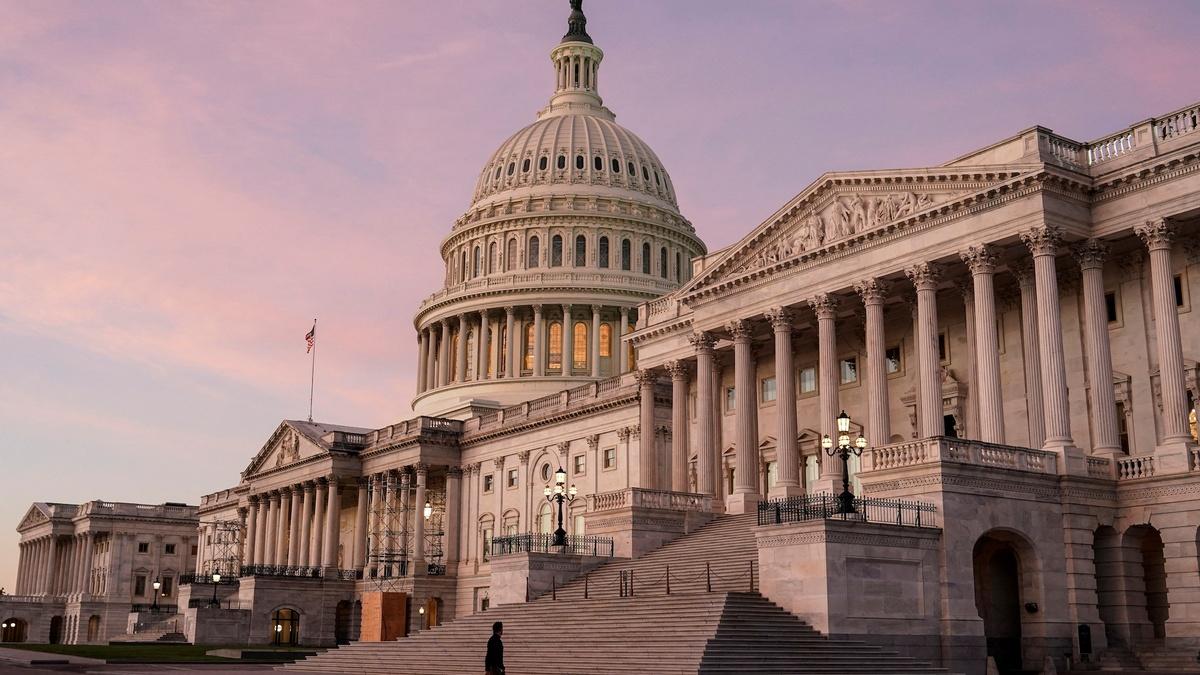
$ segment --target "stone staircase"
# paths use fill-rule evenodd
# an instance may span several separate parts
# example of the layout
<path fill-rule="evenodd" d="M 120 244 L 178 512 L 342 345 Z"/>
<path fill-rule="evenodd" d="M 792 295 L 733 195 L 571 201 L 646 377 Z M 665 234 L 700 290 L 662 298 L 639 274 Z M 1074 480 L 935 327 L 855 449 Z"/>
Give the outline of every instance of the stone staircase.
<path fill-rule="evenodd" d="M 1160 641 L 1151 640 L 1138 643 L 1134 648 L 1137 659 L 1147 671 L 1169 671 L 1195 673 L 1200 672 L 1200 655 L 1197 650 L 1177 649 L 1169 649 Z"/>
<path fill-rule="evenodd" d="M 527 604 L 500 606 L 393 642 L 352 644 L 281 668 L 286 671 L 324 673 L 387 674 L 419 673 L 425 675 L 480 672 L 492 622 L 504 621 L 505 661 L 509 671 L 526 675 L 579 675 L 629 673 L 729 674 L 740 673 L 884 674 L 889 673 L 930 674 L 944 671 L 862 642 L 828 638 L 751 589 L 756 548 L 751 528 L 755 515 L 720 517 L 699 530 L 635 560 L 614 560 L 584 577 L 577 578 Z M 667 565 L 672 585 L 667 595 Z"/>

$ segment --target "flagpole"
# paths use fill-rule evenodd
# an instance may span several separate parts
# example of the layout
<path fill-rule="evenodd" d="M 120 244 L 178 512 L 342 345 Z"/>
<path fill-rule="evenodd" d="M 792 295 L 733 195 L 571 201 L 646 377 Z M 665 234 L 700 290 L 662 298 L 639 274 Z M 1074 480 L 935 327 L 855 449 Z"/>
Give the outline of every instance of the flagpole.
<path fill-rule="evenodd" d="M 308 418 L 308 422 L 313 422 L 313 395 L 315 380 L 315 361 L 317 346 L 315 338 L 315 328 L 317 320 L 314 318 L 313 330 L 314 338 L 312 353 L 310 379 L 310 402 Z"/>

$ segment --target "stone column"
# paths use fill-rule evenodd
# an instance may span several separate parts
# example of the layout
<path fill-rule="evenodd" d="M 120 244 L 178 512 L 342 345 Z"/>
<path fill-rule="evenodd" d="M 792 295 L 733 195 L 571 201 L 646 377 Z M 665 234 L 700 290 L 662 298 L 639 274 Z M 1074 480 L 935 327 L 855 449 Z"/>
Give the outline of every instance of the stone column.
<path fill-rule="evenodd" d="M 1135 232 L 1145 244 L 1149 251 L 1159 375 L 1162 431 L 1160 444 L 1154 453 L 1169 464 L 1155 468 L 1171 472 L 1187 471 L 1189 463 L 1187 455 L 1191 440 L 1188 429 L 1186 396 L 1180 328 L 1174 294 L 1174 285 L 1171 264 L 1171 247 L 1176 234 L 1173 224 L 1163 219 L 1157 219 L 1136 227 Z"/>
<path fill-rule="evenodd" d="M 83 552 L 83 563 L 80 575 L 79 586 L 79 591 L 82 596 L 88 596 L 92 595 L 91 578 L 93 559 L 94 536 L 91 532 L 82 534 Z"/>
<path fill-rule="evenodd" d="M 375 570 L 378 575 L 378 557 L 380 550 L 381 512 L 382 506 L 381 493 L 383 489 L 384 482 L 379 474 L 373 474 L 370 478 L 370 503 L 368 542 L 367 551 L 368 549 L 367 567 L 364 571 L 364 578 L 371 578 L 370 570 Z"/>
<path fill-rule="evenodd" d="M 672 441 L 670 489 L 677 492 L 687 492 L 689 488 L 687 467 L 688 461 L 688 431 L 689 427 L 688 416 L 689 374 L 688 363 L 681 361 L 670 361 L 665 365 L 672 379 Z"/>
<path fill-rule="evenodd" d="M 447 567 L 458 562 L 459 558 L 461 492 L 462 472 L 460 468 L 451 466 L 447 469 L 446 490 L 445 536 L 445 558 Z"/>
<path fill-rule="evenodd" d="M 545 348 L 546 340 L 545 330 L 543 318 L 543 306 L 538 304 L 533 305 L 535 333 L 534 350 L 534 359 L 533 374 L 536 378 L 545 376 L 546 360 L 546 352 Z"/>
<path fill-rule="evenodd" d="M 27 547 L 25 542 L 21 542 L 19 545 L 18 566 L 17 577 L 14 589 L 14 595 L 25 595 L 25 580 L 27 561 Z"/>
<path fill-rule="evenodd" d="M 757 403 L 757 379 L 752 348 L 752 328 L 750 322 L 745 320 L 736 320 L 728 324 L 727 329 L 733 338 L 735 361 L 735 390 L 736 464 L 734 479 L 734 491 L 727 501 L 728 513 L 736 514 L 753 512 L 761 498 L 758 489 L 758 471 L 759 465 Z"/>
<path fill-rule="evenodd" d="M 773 328 L 774 338 L 777 422 L 777 455 L 778 479 L 770 497 L 788 497 L 803 494 L 799 466 L 796 388 L 792 341 L 794 318 L 790 310 L 782 307 L 775 307 L 766 314 Z"/>
<path fill-rule="evenodd" d="M 267 560 L 267 545 L 270 504 L 270 498 L 269 494 L 260 494 L 258 497 L 258 514 L 256 532 L 256 539 L 254 549 L 254 565 L 265 565 Z"/>
<path fill-rule="evenodd" d="M 43 595 L 55 595 L 57 575 L 58 554 L 57 537 L 52 534 L 48 539 L 48 549 L 46 557 L 46 562 L 43 587 L 44 589 Z"/>
<path fill-rule="evenodd" d="M 516 347 L 521 341 L 522 336 L 518 336 L 516 332 L 515 306 L 505 306 L 506 324 L 506 341 L 501 343 L 505 349 L 504 360 L 505 358 L 505 371 L 506 377 L 515 378 L 519 376 L 520 369 L 517 364 L 516 355 Z"/>
<path fill-rule="evenodd" d="M 619 374 L 623 374 L 629 370 L 628 350 L 622 339 L 627 331 L 629 307 L 621 307 L 619 310 L 619 325 L 616 331 L 615 339 L 616 343 L 615 347 L 618 353 L 619 367 Z"/>
<path fill-rule="evenodd" d="M 1009 268 L 1017 279 L 1020 290 L 1024 368 L 1027 415 L 1028 419 L 1029 447 L 1040 448 L 1045 444 L 1045 421 L 1038 330 L 1036 285 L 1031 262 L 1027 259 L 1022 258 L 1009 264 Z"/>
<path fill-rule="evenodd" d="M 277 565 L 275 555 L 276 549 L 279 503 L 279 495 L 277 491 L 266 494 L 266 515 L 263 542 L 263 565 Z"/>
<path fill-rule="evenodd" d="M 322 566 L 327 568 L 338 566 L 337 555 L 339 542 L 340 496 L 338 477 L 331 473 L 326 479 L 328 484 L 327 492 L 326 519 L 326 531 L 323 546 Z"/>
<path fill-rule="evenodd" d="M 484 381 L 488 379 L 488 368 L 490 361 L 490 338 L 491 328 L 488 310 L 484 309 L 479 311 L 480 323 L 478 345 L 478 351 L 475 381 Z"/>
<path fill-rule="evenodd" d="M 441 332 L 438 353 L 438 360 L 437 364 L 438 376 L 438 387 L 444 387 L 450 383 L 450 372 L 449 361 L 451 357 L 449 353 L 450 339 L 450 318 L 441 319 Z"/>
<path fill-rule="evenodd" d="M 867 360 L 866 377 L 868 404 L 868 423 L 866 436 L 871 447 L 878 447 L 890 443 L 889 393 L 886 366 L 886 349 L 884 311 L 884 304 L 888 290 L 887 282 L 877 279 L 867 279 L 857 284 L 855 288 L 864 303 Z"/>
<path fill-rule="evenodd" d="M 697 473 L 697 484 L 696 491 L 701 494 L 712 495 L 714 482 L 714 458 L 716 454 L 716 445 L 713 430 L 714 403 L 713 350 L 715 342 L 709 333 L 695 332 L 689 338 L 696 351 L 697 372 L 696 435 Z"/>
<path fill-rule="evenodd" d="M 637 481 L 632 486 L 650 489 L 657 489 L 659 484 L 656 473 L 657 457 L 655 426 L 654 386 L 658 376 L 651 370 L 638 370 L 635 375 L 639 388 L 639 472 Z"/>
<path fill-rule="evenodd" d="M 960 257 L 971 271 L 975 301 L 975 359 L 979 381 L 975 383 L 979 401 L 979 438 L 985 442 L 1005 444 L 1004 423 L 1004 411 L 1000 372 L 998 338 L 994 286 L 996 255 L 988 245 L 970 246 Z"/>
<path fill-rule="evenodd" d="M 905 271 L 916 288 L 918 311 L 918 322 L 917 351 L 919 366 L 920 412 L 920 436 L 925 437 L 941 436 L 944 428 L 938 341 L 937 287 L 941 277 L 941 267 L 933 263 L 921 263 Z"/>
<path fill-rule="evenodd" d="M 433 324 L 426 327 L 428 346 L 428 352 L 427 361 L 425 365 L 426 371 L 426 391 L 439 387 L 438 372 L 440 345 L 437 332 Z"/>
<path fill-rule="evenodd" d="M 278 511 L 275 539 L 275 565 L 287 565 L 288 543 L 287 539 L 289 526 L 288 520 L 291 498 L 290 489 L 285 488 L 279 491 L 279 501 L 275 504 Z"/>
<path fill-rule="evenodd" d="M 312 519 L 314 507 L 314 485 L 310 482 L 305 482 L 299 486 L 301 497 L 301 505 L 298 528 L 295 533 L 298 541 L 297 566 L 308 567 L 313 565 L 312 536 Z"/>
<path fill-rule="evenodd" d="M 410 511 L 414 514 L 413 539 L 413 558 L 412 567 L 414 576 L 424 575 L 426 570 L 424 533 L 425 523 L 423 508 L 426 501 L 426 491 L 427 465 L 418 463 L 415 467 L 416 476 L 415 505 Z M 497 489 L 505 489 L 502 483 Z"/>
<path fill-rule="evenodd" d="M 328 491 L 328 486 L 324 478 L 317 478 L 314 497 L 314 512 L 311 529 L 310 560 L 310 567 L 317 567 L 323 564 L 323 547 L 326 529 L 326 507 Z"/>
<path fill-rule="evenodd" d="M 353 568 L 362 571 L 366 579 L 366 560 L 368 508 L 368 482 L 366 478 L 359 477 L 356 482 L 357 501 L 353 540 Z"/>
<path fill-rule="evenodd" d="M 573 374 L 573 366 L 574 358 L 573 321 L 571 315 L 571 305 L 565 304 L 561 306 L 563 310 L 562 329 L 562 368 L 561 372 L 563 376 L 568 376 Z"/>
<path fill-rule="evenodd" d="M 980 400 L 977 392 L 979 379 L 976 354 L 977 350 L 976 333 L 976 305 L 973 281 L 962 280 L 957 283 L 964 302 L 965 334 L 967 346 L 966 350 L 968 393 L 963 410 L 964 424 L 958 425 L 960 437 L 980 440 Z"/>
<path fill-rule="evenodd" d="M 467 382 L 467 339 L 469 332 L 466 313 L 458 315 L 458 328 L 455 361 L 455 382 Z"/>
<path fill-rule="evenodd" d="M 836 336 L 836 314 L 838 303 L 836 297 L 821 293 L 808 301 L 818 320 L 818 342 L 819 360 L 818 375 L 820 427 L 821 433 L 833 439 L 837 439 L 836 418 L 840 411 L 839 390 L 840 383 Z M 815 487 L 817 492 L 839 492 L 843 470 L 841 462 L 822 457 L 820 479 Z"/>
<path fill-rule="evenodd" d="M 288 537 L 287 562 L 288 566 L 298 567 L 303 565 L 300 555 L 300 542 L 303 537 L 301 527 L 300 509 L 301 503 L 301 492 L 299 486 L 292 486 L 289 490 L 289 499 L 290 511 L 288 521 Z"/>
<path fill-rule="evenodd" d="M 599 305 L 592 305 L 591 341 L 591 376 L 598 379 L 601 375 L 600 361 L 601 347 L 600 333 L 601 331 L 601 313 L 602 307 Z"/>
<path fill-rule="evenodd" d="M 1072 251 L 1081 268 L 1084 301 L 1085 341 L 1088 364 L 1093 441 L 1091 454 L 1111 456 L 1121 454 L 1113 380 L 1113 371 L 1109 339 L 1108 322 L 1104 296 L 1103 264 L 1108 252 L 1108 245 L 1096 239 L 1090 239 L 1073 246 Z"/>
<path fill-rule="evenodd" d="M 1046 439 L 1043 448 L 1064 454 L 1065 449 L 1075 447 L 1071 434 L 1069 406 L 1055 258 L 1061 243 L 1061 233 L 1057 227 L 1046 225 L 1022 234 L 1021 238 L 1033 255 L 1039 319 L 1039 349 L 1042 361 L 1042 376 L 1046 415 Z"/>
<path fill-rule="evenodd" d="M 418 348 L 417 381 L 417 393 L 419 394 L 426 390 L 426 382 L 428 355 L 428 338 L 426 330 L 422 328 L 418 333 Z"/>

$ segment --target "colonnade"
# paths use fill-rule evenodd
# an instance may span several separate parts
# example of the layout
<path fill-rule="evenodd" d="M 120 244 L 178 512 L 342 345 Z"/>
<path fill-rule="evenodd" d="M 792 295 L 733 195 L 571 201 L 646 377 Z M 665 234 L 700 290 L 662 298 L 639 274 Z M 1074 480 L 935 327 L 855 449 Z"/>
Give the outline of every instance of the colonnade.
<path fill-rule="evenodd" d="M 520 377 L 558 375 L 596 378 L 626 372 L 629 368 L 628 354 L 619 337 L 630 327 L 632 308 L 597 305 L 536 305 L 527 306 L 506 306 L 501 309 L 484 309 L 445 318 L 422 327 L 418 334 L 418 393 L 459 383 L 508 380 Z M 588 328 L 587 349 L 583 359 L 576 359 L 574 329 L 581 321 Z M 551 326 L 559 324 L 557 342 L 551 347 Z M 468 360 L 468 336 L 474 336 L 473 352 Z M 525 338 L 532 325 L 533 344 L 529 344 Z M 555 350 L 559 358 L 556 364 L 551 357 Z"/>
<path fill-rule="evenodd" d="M 19 543 L 18 576 L 15 588 L 16 595 L 77 596 L 93 593 L 92 567 L 95 536 L 91 531 L 66 535 L 47 535 Z"/>
<path fill-rule="evenodd" d="M 675 387 L 672 415 L 675 430 L 669 476 L 656 476 L 652 452 L 642 459 L 646 486 L 686 491 L 689 442 L 678 430 L 688 428 L 687 396 L 693 371 L 696 379 L 696 437 L 691 443 L 697 454 L 697 492 L 718 495 L 720 457 L 716 429 L 718 383 L 714 356 L 719 339 L 731 342 L 735 375 L 735 442 L 738 449 L 730 511 L 741 512 L 762 498 L 757 479 L 759 465 L 757 383 L 752 336 L 759 321 L 769 321 L 774 337 L 777 394 L 778 488 L 784 495 L 800 491 L 792 336 L 798 306 L 779 306 L 760 316 L 734 318 L 723 329 L 692 334 L 693 358 L 667 364 Z M 1020 264 L 1012 266 L 1020 281 L 1023 329 L 1026 335 L 1026 366 L 1032 363 L 1035 371 L 1026 375 L 1031 418 L 1042 423 L 1030 436 L 1040 448 L 1062 454 L 1073 448 L 1058 285 L 1058 254 L 1071 251 L 1082 273 L 1084 320 L 1083 332 L 1088 368 L 1090 418 L 1094 428 L 1092 454 L 1112 455 L 1120 452 L 1102 269 L 1109 246 L 1093 238 L 1067 248 L 1059 228 L 1047 225 L 1023 233 L 1021 238 L 1032 257 L 1032 284 Z M 1162 395 L 1160 445 L 1188 442 L 1186 398 L 1179 323 L 1174 300 L 1170 250 L 1176 232 L 1168 220 L 1154 220 L 1134 231 L 1149 250 Z M 959 255 L 971 276 L 973 345 L 976 370 L 973 385 L 978 397 L 978 428 L 969 434 L 981 442 L 1006 443 L 994 281 L 1000 251 L 987 244 L 968 248 Z M 937 292 L 945 275 L 945 264 L 924 261 L 903 270 L 916 294 L 916 329 L 918 436 L 942 436 L 944 411 L 939 351 Z M 870 278 L 854 286 L 865 311 L 867 434 L 872 447 L 889 443 L 889 384 L 885 367 L 884 300 L 894 285 L 882 278 Z M 822 292 L 806 302 L 818 323 L 820 433 L 836 438 L 834 420 L 839 411 L 838 345 L 835 318 L 844 298 Z M 829 461 L 821 463 L 820 491 L 840 489 L 841 462 Z M 653 424 L 653 399 L 643 391 L 643 417 Z"/>
<path fill-rule="evenodd" d="M 336 475 L 324 477 L 250 496 L 247 514 L 245 544 L 243 548 L 243 564 L 294 567 L 334 567 L 340 564 L 337 557 L 340 537 L 341 483 Z"/>

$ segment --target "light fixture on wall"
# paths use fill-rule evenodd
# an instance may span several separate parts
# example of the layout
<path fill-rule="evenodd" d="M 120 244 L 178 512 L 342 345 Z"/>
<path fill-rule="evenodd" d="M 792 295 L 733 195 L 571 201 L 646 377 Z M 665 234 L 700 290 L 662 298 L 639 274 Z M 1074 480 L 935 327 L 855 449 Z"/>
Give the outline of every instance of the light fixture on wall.
<path fill-rule="evenodd" d="M 430 520 L 432 513 L 432 507 L 431 502 L 427 501 L 424 506 L 423 511 L 423 515 L 425 520 Z"/>
<path fill-rule="evenodd" d="M 840 456 L 843 464 L 843 489 L 837 498 L 838 504 L 837 513 L 842 514 L 856 513 L 854 502 L 854 496 L 849 487 L 849 475 L 848 462 L 850 455 L 860 456 L 867 445 L 866 439 L 860 435 L 851 443 L 849 432 L 850 428 L 850 418 L 844 411 L 836 418 L 838 437 L 837 446 L 827 434 L 822 437 L 822 446 L 831 457 Z"/>

